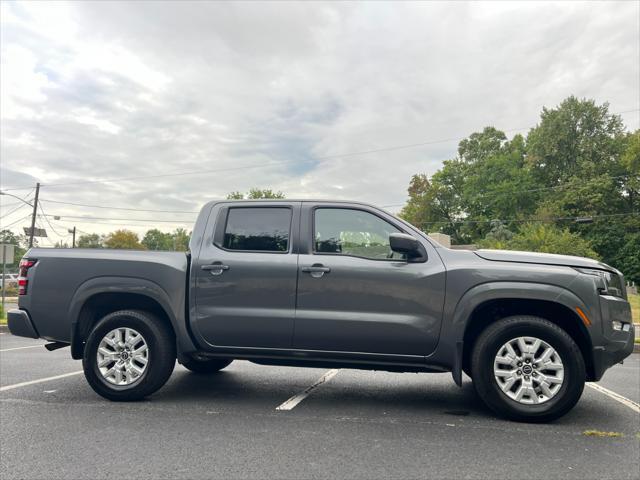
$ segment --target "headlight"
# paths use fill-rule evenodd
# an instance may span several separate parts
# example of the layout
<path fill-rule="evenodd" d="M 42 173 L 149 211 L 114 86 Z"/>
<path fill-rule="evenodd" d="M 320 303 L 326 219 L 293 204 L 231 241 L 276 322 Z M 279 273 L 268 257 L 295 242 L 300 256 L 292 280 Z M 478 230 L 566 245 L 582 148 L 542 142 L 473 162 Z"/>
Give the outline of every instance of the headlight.
<path fill-rule="evenodd" d="M 600 278 L 603 284 L 602 293 L 618 297 L 624 298 L 624 288 L 621 277 L 614 273 L 608 271 L 586 268 L 577 268 L 575 269 L 584 274 L 596 276 Z"/>

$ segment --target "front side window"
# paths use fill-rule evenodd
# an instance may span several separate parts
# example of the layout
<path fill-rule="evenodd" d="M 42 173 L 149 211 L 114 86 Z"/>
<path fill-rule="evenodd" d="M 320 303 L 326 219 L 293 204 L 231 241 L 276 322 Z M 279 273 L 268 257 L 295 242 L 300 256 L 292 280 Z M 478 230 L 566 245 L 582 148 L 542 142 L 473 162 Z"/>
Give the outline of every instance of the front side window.
<path fill-rule="evenodd" d="M 287 252 L 289 247 L 289 236 L 291 221 L 291 209 L 279 207 L 265 207 L 253 208 L 241 207 L 229 209 L 224 235 L 223 248 L 233 250 L 279 252 Z"/>
<path fill-rule="evenodd" d="M 315 220 L 314 230 L 315 234 L 314 247 L 316 253 L 323 253 L 338 254 L 362 257 L 372 259 L 403 259 L 404 255 L 394 252 L 390 249 L 389 238 L 390 233 L 402 233 L 401 231 L 386 221 L 375 215 L 365 211 L 353 209 L 329 208 L 320 208 L 315 210 Z"/>

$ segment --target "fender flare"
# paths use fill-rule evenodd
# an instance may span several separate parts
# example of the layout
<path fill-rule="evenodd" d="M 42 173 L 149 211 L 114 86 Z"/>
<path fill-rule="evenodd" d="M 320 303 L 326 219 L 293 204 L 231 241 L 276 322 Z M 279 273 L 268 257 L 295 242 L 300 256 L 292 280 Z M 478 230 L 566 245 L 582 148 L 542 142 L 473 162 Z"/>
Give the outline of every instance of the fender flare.
<path fill-rule="evenodd" d="M 507 299 L 536 300 L 550 302 L 562 305 L 574 313 L 576 307 L 581 308 L 588 318 L 600 321 L 600 312 L 588 307 L 579 297 L 566 288 L 556 285 L 528 282 L 516 282 L 500 281 L 480 284 L 466 291 L 460 298 L 451 312 L 445 316 L 450 320 L 444 322 L 441 337 L 442 345 L 445 352 L 450 352 L 453 379 L 460 386 L 462 382 L 462 366 L 464 347 L 463 342 L 465 332 L 474 311 L 481 305 L 490 301 Z M 585 326 L 580 324 L 581 329 Z"/>
<path fill-rule="evenodd" d="M 68 312 L 71 328 L 71 350 L 72 358 L 82 358 L 83 342 L 78 336 L 78 328 L 82 309 L 89 300 L 96 295 L 107 293 L 124 293 L 147 297 L 157 303 L 163 310 L 170 322 L 175 333 L 177 346 L 179 352 L 196 350 L 191 340 L 184 319 L 184 305 L 185 299 L 180 299 L 172 302 L 169 294 L 159 285 L 147 279 L 135 277 L 107 276 L 93 277 L 81 284 L 76 290 L 70 302 Z"/>

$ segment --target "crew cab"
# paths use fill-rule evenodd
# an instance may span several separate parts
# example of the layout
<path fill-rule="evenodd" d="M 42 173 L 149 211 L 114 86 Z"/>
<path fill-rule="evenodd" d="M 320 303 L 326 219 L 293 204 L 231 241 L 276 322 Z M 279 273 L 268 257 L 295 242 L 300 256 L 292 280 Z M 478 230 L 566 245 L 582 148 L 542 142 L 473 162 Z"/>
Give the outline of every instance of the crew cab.
<path fill-rule="evenodd" d="M 19 308 L 8 312 L 9 330 L 15 335 L 49 340 L 48 349 L 69 346 L 73 359 L 82 359 L 86 380 L 99 395 L 111 400 L 135 400 L 150 395 L 166 383 L 177 361 L 195 373 L 216 373 L 237 359 L 270 365 L 367 369 L 400 372 L 451 372 L 455 383 L 461 385 L 466 371 L 481 399 L 497 414 L 519 421 L 547 422 L 568 412 L 580 398 L 586 381 L 598 381 L 607 369 L 633 352 L 634 330 L 622 274 L 606 264 L 580 257 L 489 250 L 463 251 L 444 248 L 414 226 L 381 209 L 359 202 L 294 200 L 228 201 L 209 201 L 198 214 L 187 253 L 96 249 L 30 249 L 20 263 Z"/>

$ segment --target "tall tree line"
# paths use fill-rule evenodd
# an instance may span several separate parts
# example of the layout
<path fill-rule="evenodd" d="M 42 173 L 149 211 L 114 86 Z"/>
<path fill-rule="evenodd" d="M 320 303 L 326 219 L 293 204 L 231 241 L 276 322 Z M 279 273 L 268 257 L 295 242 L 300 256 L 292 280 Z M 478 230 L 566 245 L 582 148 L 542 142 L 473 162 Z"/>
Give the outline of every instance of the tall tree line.
<path fill-rule="evenodd" d="M 504 132 L 493 127 L 487 127 L 459 142 L 457 157 L 444 161 L 443 167 L 431 176 L 419 173 L 411 178 L 408 189 L 409 200 L 399 215 L 426 231 L 437 231 L 451 235 L 455 244 L 477 243 L 484 247 L 529 250 L 586 256 L 600 259 L 618 268 L 631 280 L 640 283 L 640 130 L 628 133 L 619 115 L 612 114 L 608 104 L 597 105 L 595 101 L 571 96 L 555 108 L 542 110 L 539 123 L 525 135 L 516 135 L 509 140 Z"/>

